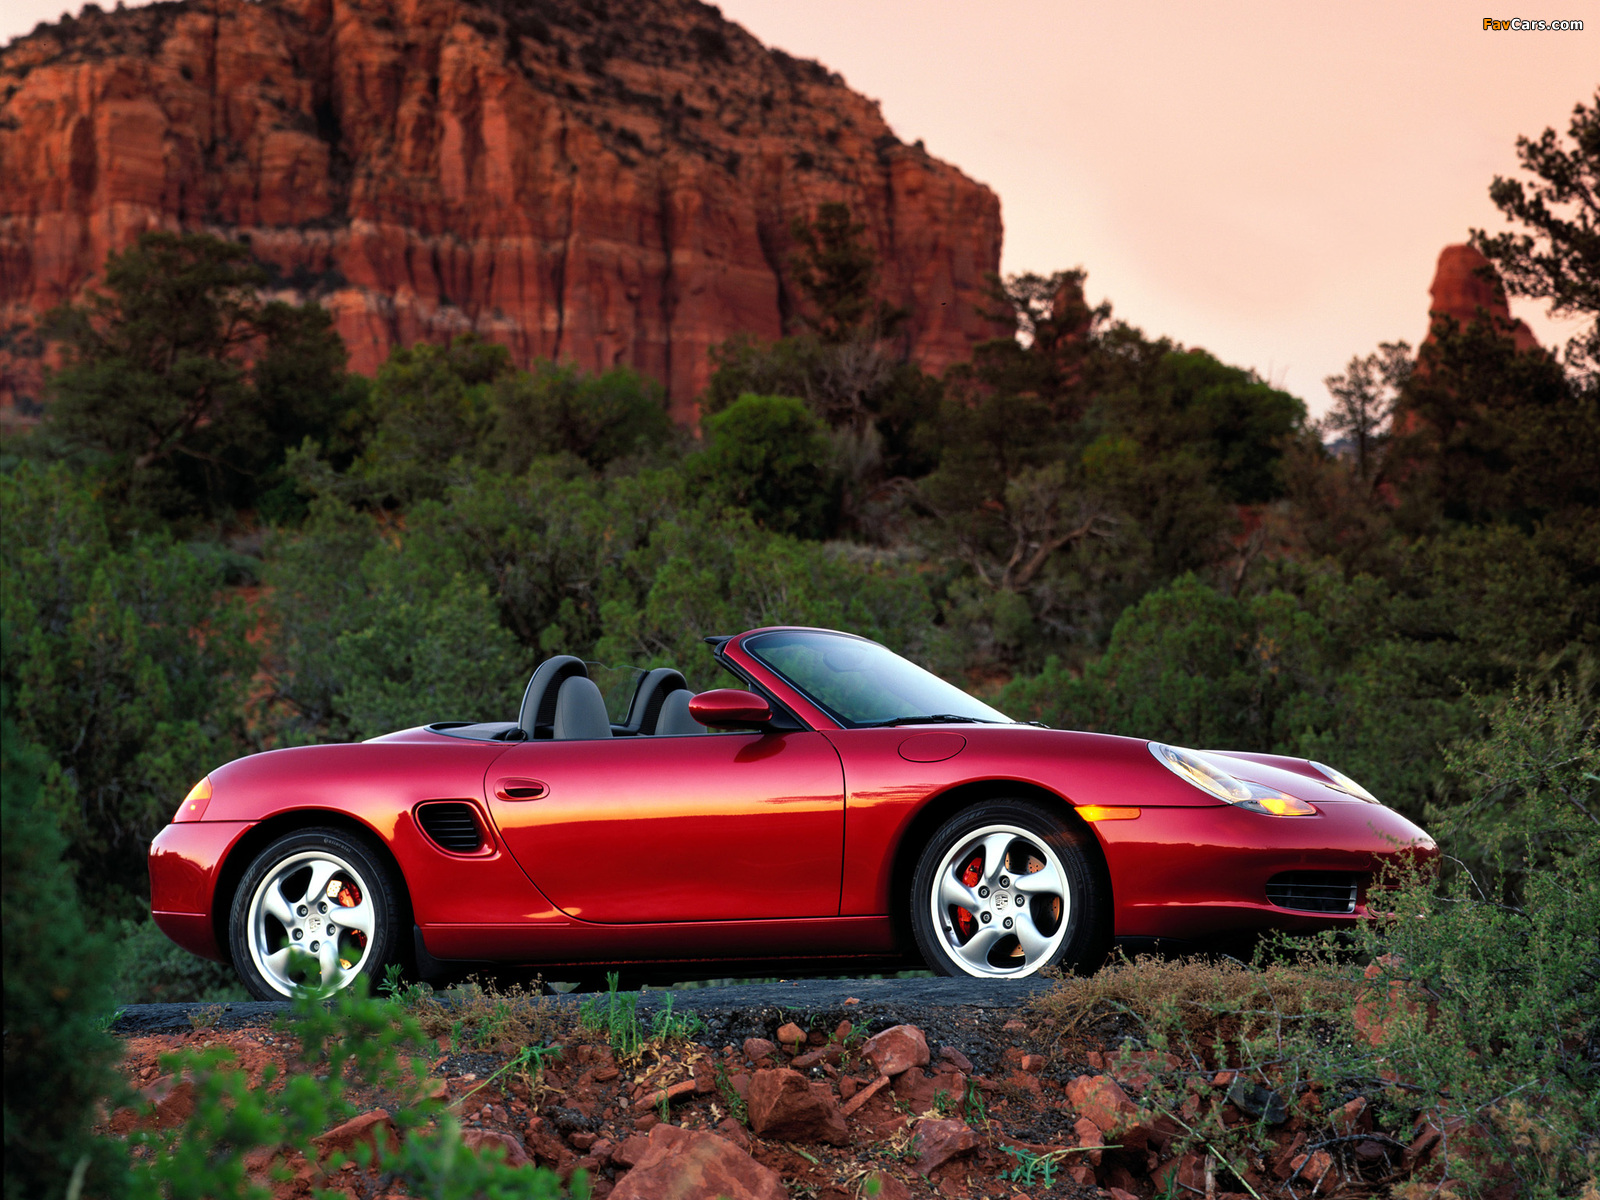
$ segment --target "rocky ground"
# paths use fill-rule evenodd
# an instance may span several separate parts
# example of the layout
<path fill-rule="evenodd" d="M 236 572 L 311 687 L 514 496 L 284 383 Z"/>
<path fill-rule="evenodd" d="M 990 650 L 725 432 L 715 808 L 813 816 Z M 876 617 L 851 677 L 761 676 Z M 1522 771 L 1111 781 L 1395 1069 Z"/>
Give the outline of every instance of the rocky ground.
<path fill-rule="evenodd" d="M 1139 1102 L 1152 1072 L 1179 1066 L 1168 1056 L 1140 1051 L 1119 1067 L 1116 1048 L 1126 1032 L 1114 1015 L 1069 1031 L 1035 1001 L 1042 989 L 905 979 L 674 992 L 675 1011 L 696 1017 L 692 1035 L 645 1042 L 636 1055 L 624 1056 L 576 1018 L 579 998 L 552 999 L 549 1043 L 561 1046 L 540 1071 L 500 1072 L 515 1048 L 466 1049 L 455 1034 L 440 1035 L 430 1066 L 435 1088 L 461 1119 L 469 1145 L 502 1148 L 509 1161 L 589 1173 L 595 1197 L 616 1200 L 774 1200 L 779 1197 L 854 1200 L 873 1191 L 886 1200 L 927 1197 L 1039 1200 L 1045 1197 L 1135 1198 L 1359 1195 L 1406 1175 L 1430 1148 L 1373 1132 L 1363 1099 L 1346 1102 L 1313 1123 L 1285 1113 L 1274 1094 L 1226 1074 L 1196 1077 L 1189 1086 L 1197 1104 L 1215 1101 L 1227 1122 L 1267 1121 L 1271 1149 L 1246 1164 L 1182 1145 L 1181 1113 L 1154 1116 Z M 187 1085 L 163 1074 L 159 1056 L 178 1048 L 226 1047 L 256 1081 L 269 1064 L 294 1069 L 295 1038 L 270 1024 L 279 1005 L 183 1010 L 173 1006 L 125 1011 L 118 1027 L 127 1047 L 122 1069 L 155 1109 L 141 1120 L 170 1125 L 182 1121 L 194 1104 Z M 326 1179 L 318 1164 L 291 1153 L 288 1180 L 271 1185 L 283 1200 L 331 1185 L 353 1197 L 384 1196 L 378 1181 L 349 1166 Z M 319 1158 L 347 1150 L 389 1123 L 381 1096 L 371 1096 L 369 1110 L 317 1139 Z M 111 1128 L 124 1132 L 142 1119 L 126 1108 L 111 1115 Z M 265 1183 L 271 1156 L 259 1155 L 246 1163 Z"/>

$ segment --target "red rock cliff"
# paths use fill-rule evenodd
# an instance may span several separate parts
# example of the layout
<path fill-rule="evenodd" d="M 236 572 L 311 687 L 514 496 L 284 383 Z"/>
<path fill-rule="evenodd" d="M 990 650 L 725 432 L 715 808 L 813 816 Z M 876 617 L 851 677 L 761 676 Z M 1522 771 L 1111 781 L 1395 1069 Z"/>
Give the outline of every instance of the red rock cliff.
<path fill-rule="evenodd" d="M 736 332 L 777 337 L 797 304 L 787 269 L 790 221 L 827 200 L 846 200 L 880 252 L 882 296 L 909 309 L 912 353 L 933 371 L 965 357 L 974 341 L 998 332 L 973 313 L 1002 246 L 999 201 L 991 191 L 892 134 L 875 104 L 821 67 L 766 48 L 711 6 L 677 0 L 182 0 L 43 26 L 0 51 L 0 335 L 15 331 L 92 282 L 108 254 L 150 227 L 202 229 L 249 240 L 257 256 L 280 271 L 285 294 L 316 297 L 335 313 L 356 370 L 373 371 L 392 346 L 473 329 L 510 347 L 519 362 L 554 356 L 593 370 L 627 363 L 665 382 L 681 420 L 709 375 L 707 348 Z"/>

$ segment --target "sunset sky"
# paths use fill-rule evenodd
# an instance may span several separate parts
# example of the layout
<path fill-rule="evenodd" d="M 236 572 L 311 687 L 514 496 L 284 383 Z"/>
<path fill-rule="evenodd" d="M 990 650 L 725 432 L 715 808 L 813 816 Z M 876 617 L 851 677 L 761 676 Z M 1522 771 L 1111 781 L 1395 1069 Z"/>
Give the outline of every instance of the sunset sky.
<path fill-rule="evenodd" d="M 993 188 L 1003 200 L 1006 272 L 1086 267 L 1090 299 L 1111 299 L 1119 317 L 1257 371 L 1321 409 L 1328 401 L 1322 378 L 1386 339 L 1418 340 L 1426 329 L 1427 288 L 1440 248 L 1465 239 L 1468 227 L 1503 228 L 1486 194 L 1493 175 L 1515 173 L 1515 138 L 1566 126 L 1574 103 L 1592 97 L 1600 80 L 1600 0 L 1559 1 L 1559 11 L 1520 5 L 1496 15 L 1453 0 L 1399 4 L 1355 0 L 1335 6 L 1249 0 L 1091 5 L 1034 0 L 725 0 L 721 10 L 766 43 L 823 62 L 881 105 L 893 129 Z M 0 42 L 61 14 L 61 0 L 0 0 Z M 1485 32 L 1484 16 L 1583 20 L 1583 32 Z M 1550 322 L 1536 303 L 1513 304 L 1546 344 L 1563 340 L 1575 326 Z"/>

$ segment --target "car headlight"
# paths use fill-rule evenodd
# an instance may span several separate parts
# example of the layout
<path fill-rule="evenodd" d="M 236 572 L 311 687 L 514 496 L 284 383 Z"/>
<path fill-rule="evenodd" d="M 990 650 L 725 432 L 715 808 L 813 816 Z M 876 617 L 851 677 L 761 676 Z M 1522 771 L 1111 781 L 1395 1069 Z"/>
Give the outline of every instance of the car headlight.
<path fill-rule="evenodd" d="M 1253 812 L 1278 816 L 1314 815 L 1317 811 L 1311 804 L 1299 798 L 1287 796 L 1277 790 L 1239 779 L 1192 751 L 1151 741 L 1148 747 L 1157 760 L 1184 780 L 1231 805 Z"/>
<path fill-rule="evenodd" d="M 1319 762 L 1311 761 L 1310 765 L 1327 779 L 1333 787 L 1371 803 L 1380 803 L 1377 798 L 1350 777 L 1331 767 Z"/>

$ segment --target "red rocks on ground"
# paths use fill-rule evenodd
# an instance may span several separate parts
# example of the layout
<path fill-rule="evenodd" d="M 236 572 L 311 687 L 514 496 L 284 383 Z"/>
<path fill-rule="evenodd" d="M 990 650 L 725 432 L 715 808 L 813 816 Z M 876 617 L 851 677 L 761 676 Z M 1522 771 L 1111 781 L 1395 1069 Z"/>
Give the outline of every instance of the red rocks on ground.
<path fill-rule="evenodd" d="M 756 1135 L 786 1140 L 826 1142 L 833 1145 L 848 1145 L 849 1136 L 842 1113 L 827 1082 L 810 1080 L 793 1069 L 780 1068 L 758 1071 L 751 1079 L 748 1102 L 751 1125 Z"/>
<path fill-rule="evenodd" d="M 462 1143 L 476 1153 L 492 1148 L 498 1148 L 504 1152 L 504 1161 L 510 1166 L 516 1167 L 528 1164 L 530 1159 L 521 1142 L 511 1134 L 498 1131 L 478 1129 L 469 1129 L 462 1132 Z"/>
<path fill-rule="evenodd" d="M 789 1194 L 777 1173 L 762 1165 L 727 1139 L 709 1132 L 685 1130 L 672 1125 L 660 1125 L 652 1130 L 646 1150 L 610 1194 L 612 1200 L 788 1200 Z"/>
<path fill-rule="evenodd" d="M 924 1119 L 917 1122 L 915 1129 L 919 1171 L 926 1175 L 956 1157 L 976 1149 L 983 1140 L 964 1121 L 945 1119 Z"/>
<path fill-rule="evenodd" d="M 886 1030 L 869 1039 L 860 1051 L 884 1076 L 893 1076 L 910 1069 L 927 1065 L 930 1059 L 926 1038 L 917 1026 L 901 1024 Z"/>

